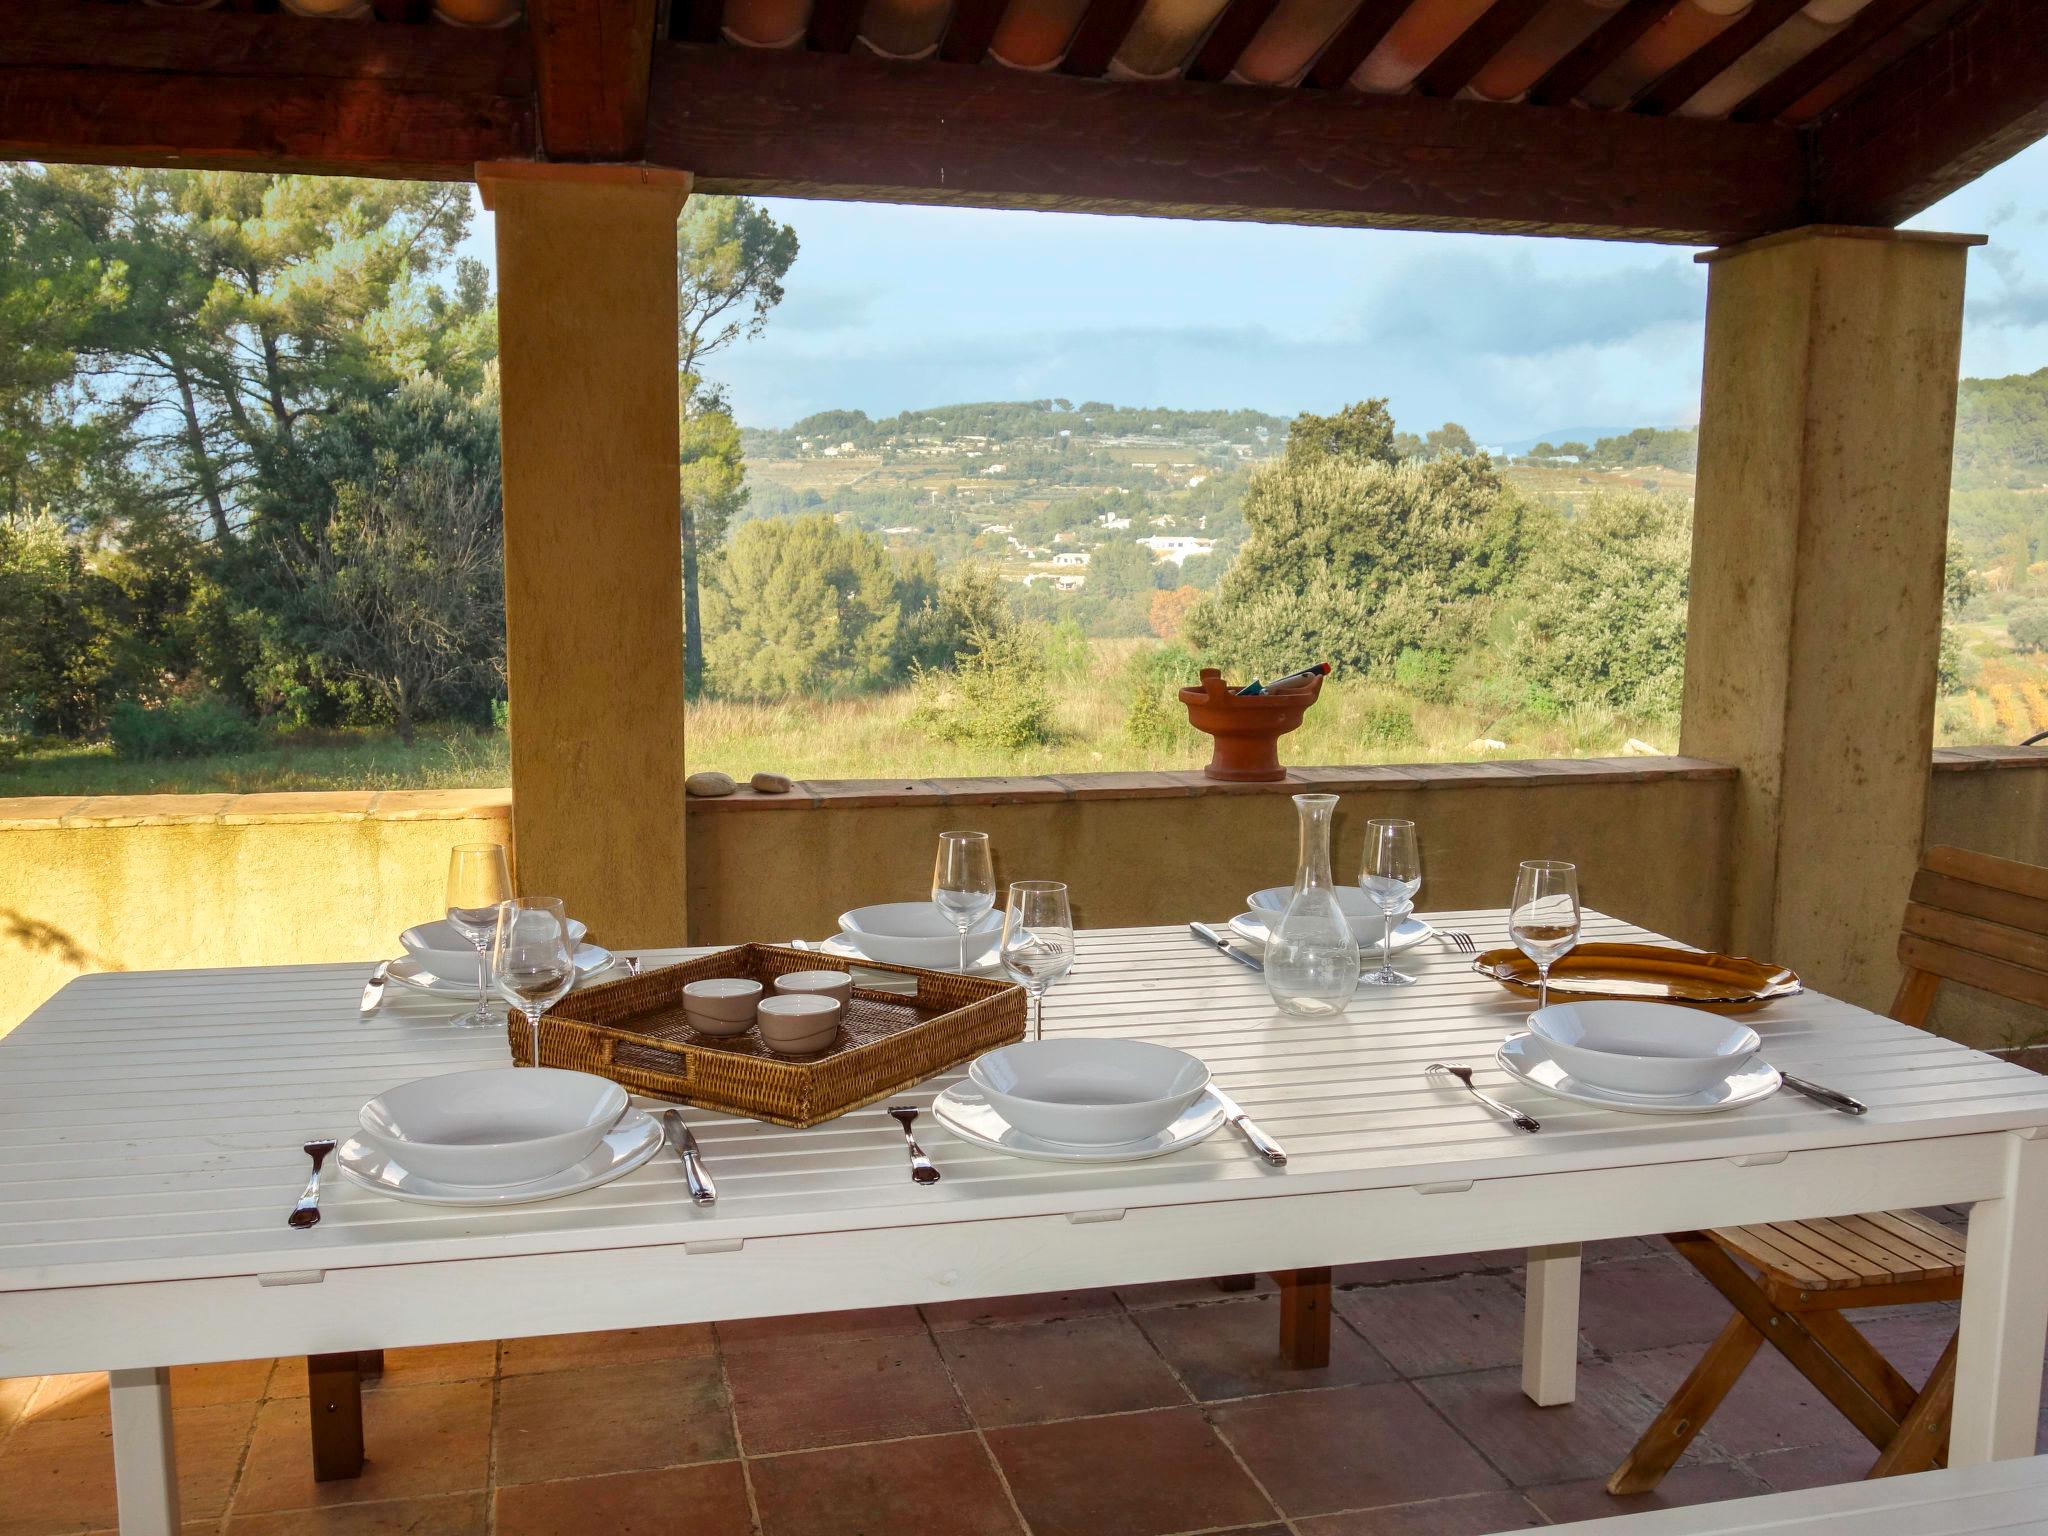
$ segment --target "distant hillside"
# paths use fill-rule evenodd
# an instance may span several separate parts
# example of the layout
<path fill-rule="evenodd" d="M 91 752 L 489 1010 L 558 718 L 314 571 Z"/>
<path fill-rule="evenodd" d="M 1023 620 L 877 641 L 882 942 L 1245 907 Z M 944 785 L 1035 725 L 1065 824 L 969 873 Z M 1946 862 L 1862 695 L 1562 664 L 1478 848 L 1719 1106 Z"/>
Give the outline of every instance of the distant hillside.
<path fill-rule="evenodd" d="M 871 418 L 858 409 L 820 412 L 780 430 L 748 428 L 743 431 L 743 447 L 750 456 L 787 457 L 803 452 L 807 442 L 815 449 L 852 442 L 856 450 L 869 450 L 888 442 L 985 440 L 990 446 L 1059 437 L 1062 433 L 1091 438 L 1152 438 L 1248 445 L 1277 444 L 1285 435 L 1289 419 L 1250 410 L 1186 410 L 1161 407 L 1128 407 L 1090 400 L 1077 405 L 1065 399 L 962 403 L 902 412 L 893 417 Z"/>
<path fill-rule="evenodd" d="M 1960 388 L 1955 436 L 1954 485 L 1968 489 L 2036 489 L 2048 483 L 2048 367 L 2032 373 L 1991 379 L 1964 379 Z"/>

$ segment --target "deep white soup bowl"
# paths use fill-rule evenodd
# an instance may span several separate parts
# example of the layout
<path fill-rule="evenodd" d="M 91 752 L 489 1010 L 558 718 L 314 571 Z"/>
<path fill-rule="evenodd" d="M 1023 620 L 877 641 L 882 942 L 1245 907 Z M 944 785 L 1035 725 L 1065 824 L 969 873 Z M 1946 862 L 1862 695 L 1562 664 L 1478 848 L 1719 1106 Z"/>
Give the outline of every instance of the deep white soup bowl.
<path fill-rule="evenodd" d="M 1334 892 L 1357 944 L 1377 948 L 1382 942 L 1386 921 L 1378 907 L 1361 887 L 1341 885 L 1334 886 Z M 1293 895 L 1292 887 L 1273 887 L 1254 892 L 1247 898 L 1248 906 L 1266 919 L 1269 932 L 1277 929 Z M 1413 902 L 1402 902 L 1392 916 L 1396 927 L 1413 911 Z"/>
<path fill-rule="evenodd" d="M 1615 1000 L 1555 1003 L 1529 1014 L 1528 1027 L 1570 1076 L 1593 1086 L 1629 1093 L 1677 1097 L 1711 1088 L 1744 1065 L 1760 1048 L 1760 1036 L 1746 1024 L 1698 1009 L 1673 1004 Z"/>
<path fill-rule="evenodd" d="M 1142 1140 L 1169 1127 L 1207 1088 L 1211 1074 L 1204 1063 L 1187 1053 L 1146 1042 L 1116 1039 L 1029 1041 L 1001 1048 L 976 1059 L 968 1073 L 974 1086 L 1012 1127 L 1038 1139 L 1073 1146 L 1110 1146 Z"/>
<path fill-rule="evenodd" d="M 951 969 L 960 962 L 960 934 L 953 924 L 931 901 L 886 903 L 855 908 L 840 915 L 841 936 L 870 960 L 921 967 Z M 1002 912 L 992 909 L 966 934 L 965 961 L 971 966 L 991 953 L 1001 936 Z"/>
<path fill-rule="evenodd" d="M 401 933 L 401 943 L 422 968 L 438 980 L 475 987 L 478 983 L 482 957 L 445 918 L 410 928 Z M 574 918 L 567 921 L 572 955 L 582 946 L 587 926 Z"/>
<path fill-rule="evenodd" d="M 588 1074 L 549 1068 L 494 1068 L 419 1079 L 386 1091 L 362 1106 L 359 1118 L 364 1138 L 405 1169 L 433 1182 L 475 1187 L 519 1184 L 551 1176 L 587 1157 L 628 1108 L 628 1093 L 616 1083 Z"/>

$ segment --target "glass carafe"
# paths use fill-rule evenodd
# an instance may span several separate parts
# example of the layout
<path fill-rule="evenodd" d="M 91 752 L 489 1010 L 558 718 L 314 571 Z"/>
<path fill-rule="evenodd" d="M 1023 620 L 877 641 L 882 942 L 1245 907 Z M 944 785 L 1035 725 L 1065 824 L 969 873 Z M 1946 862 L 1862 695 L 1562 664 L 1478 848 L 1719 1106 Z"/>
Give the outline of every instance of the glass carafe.
<path fill-rule="evenodd" d="M 1358 948 L 1349 922 L 1340 904 L 1331 869 L 1331 828 L 1337 797 L 1329 794 L 1305 794 L 1292 797 L 1299 813 L 1300 839 L 1297 874 L 1290 902 L 1275 927 L 1265 953 L 1265 975 L 1272 998 L 1283 1011 L 1299 1017 L 1327 1017 L 1341 1013 L 1357 989 L 1359 974 Z"/>

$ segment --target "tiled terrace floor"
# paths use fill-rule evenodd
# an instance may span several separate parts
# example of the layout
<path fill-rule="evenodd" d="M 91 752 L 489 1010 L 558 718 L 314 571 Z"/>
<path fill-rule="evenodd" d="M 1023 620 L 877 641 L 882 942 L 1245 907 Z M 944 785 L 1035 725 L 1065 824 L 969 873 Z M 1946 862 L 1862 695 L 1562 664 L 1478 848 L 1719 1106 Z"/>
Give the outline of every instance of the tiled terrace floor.
<path fill-rule="evenodd" d="M 391 1351 L 383 1380 L 365 1392 L 369 1466 L 350 1484 L 311 1481 L 301 1360 L 261 1361 L 179 1370 L 173 1383 L 187 1531 L 520 1536 L 684 1532 L 697 1536 L 1166 1536 L 1197 1531 L 1259 1536 L 1449 1536 L 1529 1527 L 1664 1502 L 1696 1502 L 1860 1477 L 1872 1456 L 1849 1425 L 1767 1350 L 1657 1496 L 1614 1501 L 1601 1482 L 1728 1310 L 1660 1241 L 1626 1240 L 1589 1251 L 1584 1287 L 1580 1397 L 1571 1407 L 1535 1409 L 1519 1395 L 1520 1255 L 1501 1253 L 1339 1270 L 1333 1366 L 1300 1374 L 1276 1366 L 1277 1303 L 1268 1288 L 1233 1296 L 1206 1282 L 773 1321 Z M 44 1536 L 112 1527 L 114 1489 L 103 1377 L 0 1381 L 0 1536 Z M 1862 1314 L 1881 1347 L 1911 1376 L 1923 1377 L 1954 1327 L 1953 1307 Z"/>

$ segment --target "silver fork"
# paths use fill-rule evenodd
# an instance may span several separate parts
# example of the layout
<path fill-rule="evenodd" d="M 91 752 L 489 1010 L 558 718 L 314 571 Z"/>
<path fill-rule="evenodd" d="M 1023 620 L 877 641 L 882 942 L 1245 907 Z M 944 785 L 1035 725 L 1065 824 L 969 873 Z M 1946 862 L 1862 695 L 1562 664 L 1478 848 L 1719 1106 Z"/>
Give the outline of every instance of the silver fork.
<path fill-rule="evenodd" d="M 1463 953 L 1476 953 L 1476 944 L 1471 935 L 1465 931 L 1435 929 L 1436 937 Z"/>
<path fill-rule="evenodd" d="M 326 1157 L 335 1150 L 336 1144 L 331 1138 L 306 1142 L 302 1149 L 311 1160 L 312 1167 L 311 1176 L 288 1218 L 288 1227 L 299 1230 L 309 1229 L 320 1221 L 319 1201 L 322 1166 Z"/>
<path fill-rule="evenodd" d="M 919 1112 L 912 1106 L 893 1105 L 886 1112 L 899 1122 L 905 1138 L 911 1166 L 911 1180 L 922 1187 L 939 1182 L 941 1175 L 917 1141 L 912 1128 Z"/>
<path fill-rule="evenodd" d="M 1474 1087 L 1472 1069 L 1463 1064 L 1432 1062 L 1425 1069 L 1425 1075 L 1441 1073 L 1458 1079 L 1471 1094 L 1489 1109 L 1510 1121 L 1525 1132 L 1534 1133 L 1540 1130 L 1540 1123 L 1531 1117 L 1492 1098 Z"/>

